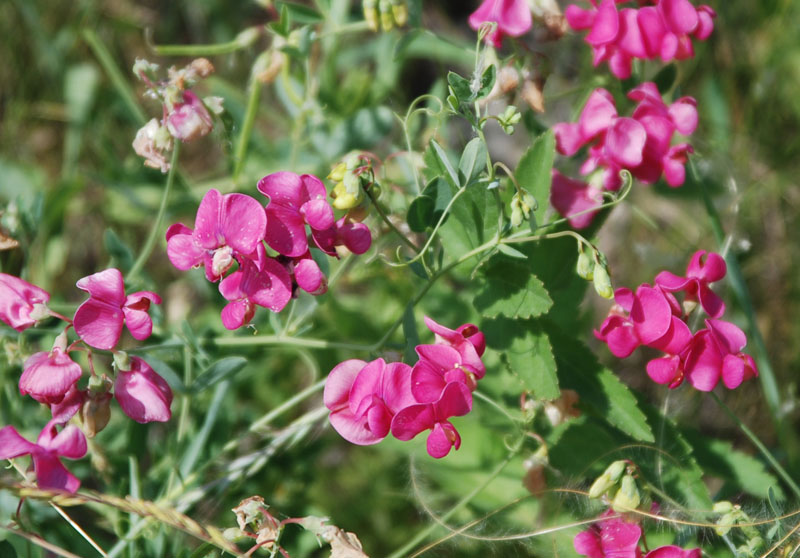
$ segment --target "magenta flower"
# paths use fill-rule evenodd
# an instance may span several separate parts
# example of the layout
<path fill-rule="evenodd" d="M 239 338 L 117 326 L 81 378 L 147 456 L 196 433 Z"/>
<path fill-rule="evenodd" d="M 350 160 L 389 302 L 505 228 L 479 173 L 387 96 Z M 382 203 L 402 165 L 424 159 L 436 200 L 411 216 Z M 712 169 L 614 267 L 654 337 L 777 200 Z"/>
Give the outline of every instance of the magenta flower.
<path fill-rule="evenodd" d="M 685 291 L 685 301 L 694 302 L 698 301 L 706 313 L 713 318 L 718 318 L 724 313 L 725 305 L 721 298 L 710 289 L 709 284 L 720 280 L 725 277 L 727 269 L 724 259 L 719 254 L 700 250 L 693 255 L 687 268 L 685 277 L 681 277 L 664 270 L 658 274 L 655 279 L 656 284 L 666 291 L 673 292 Z"/>
<path fill-rule="evenodd" d="M 399 410 L 415 403 L 410 390 L 410 367 L 402 363 L 394 363 L 386 364 L 383 359 L 377 359 L 369 363 L 355 359 L 342 362 L 332 370 L 326 382 L 323 398 L 325 406 L 331 411 L 330 418 L 331 425 L 343 438 L 357 445 L 369 445 L 378 443 L 389 433 L 393 418 Z"/>
<path fill-rule="evenodd" d="M 194 231 L 181 224 L 172 225 L 167 231 L 167 254 L 172 264 L 182 271 L 205 264 L 206 279 L 213 282 L 218 281 L 232 265 L 235 258 L 241 260 L 252 255 L 264 237 L 267 226 L 267 216 L 258 201 L 248 196 L 236 193 L 223 195 L 214 188 L 206 193 L 198 208 Z"/>
<path fill-rule="evenodd" d="M 551 204 L 560 214 L 566 218 L 571 226 L 577 229 L 581 229 L 590 225 L 603 201 L 602 191 L 595 187 L 584 182 L 566 177 L 557 170 L 553 169 L 550 199 Z"/>
<path fill-rule="evenodd" d="M 336 221 L 334 225 L 323 231 L 313 231 L 313 238 L 318 248 L 330 256 L 337 256 L 336 247 L 342 246 L 351 252 L 358 255 L 366 252 L 371 247 L 371 233 L 368 227 L 362 223 L 349 221 L 345 216 Z"/>
<path fill-rule="evenodd" d="M 84 403 L 88 398 L 88 390 L 79 390 L 74 383 L 64 395 L 61 401 L 50 405 L 50 408 L 53 421 L 58 424 L 66 424 L 72 417 L 78 413 Z"/>
<path fill-rule="evenodd" d="M 468 414 L 472 407 L 472 397 L 469 389 L 464 382 L 455 381 L 447 384 L 438 400 L 432 403 L 421 403 L 408 406 L 397 412 L 391 422 L 391 431 L 394 437 L 403 441 L 411 440 L 424 430 L 430 430 L 426 443 L 428 454 L 435 458 L 441 458 L 447 455 L 454 446 L 456 450 L 460 448 L 461 438 L 454 426 L 449 422 L 449 418 Z"/>
<path fill-rule="evenodd" d="M 162 299 L 155 293 L 148 291 L 135 292 L 126 297 L 122 275 L 118 269 L 111 268 L 80 279 L 77 283 L 77 287 L 89 293 L 90 297 L 77 310 L 73 319 L 75 330 L 84 342 L 95 348 L 109 350 L 116 346 L 121 335 L 123 324 L 126 324 L 132 336 L 138 340 L 146 339 L 152 333 L 152 321 L 148 312 L 151 303 L 160 304 Z"/>
<path fill-rule="evenodd" d="M 504 35 L 518 37 L 528 32 L 532 26 L 532 16 L 530 8 L 525 0 L 484 0 L 475 12 L 471 14 L 468 20 L 470 27 L 476 31 L 485 23 L 496 23 L 498 27 L 491 33 L 486 35 L 485 40 L 497 48 L 501 48 Z"/>
<path fill-rule="evenodd" d="M 131 357 L 129 370 L 119 370 L 114 383 L 114 395 L 126 415 L 137 422 L 141 423 L 154 422 L 168 422 L 172 416 L 170 408 L 173 397 L 172 391 L 166 381 L 151 368 L 145 361 L 138 357 Z"/>
<path fill-rule="evenodd" d="M 702 558 L 702 554 L 701 550 L 697 548 L 689 550 L 685 550 L 677 546 L 671 545 L 660 547 L 649 552 L 645 556 L 645 558 Z"/>
<path fill-rule="evenodd" d="M 206 135 L 212 130 L 213 124 L 212 118 L 202 101 L 192 91 L 187 90 L 183 91 L 183 102 L 176 104 L 166 118 L 166 126 L 172 136 L 186 142 L 197 139 Z"/>
<path fill-rule="evenodd" d="M 49 293 L 40 288 L 21 279 L 4 273 L 0 273 L 0 320 L 20 332 L 34 325 L 39 321 L 49 316 L 49 311 L 46 305 L 50 297 Z"/>
<path fill-rule="evenodd" d="M 228 329 L 233 330 L 249 323 L 255 312 L 255 305 L 262 306 L 279 313 L 291 299 L 291 278 L 285 268 L 277 261 L 267 256 L 263 246 L 259 243 L 256 253 L 256 259 L 252 260 L 243 258 L 240 269 L 224 278 L 219 285 L 219 291 L 229 303 L 223 308 L 221 315 L 223 325 Z"/>
<path fill-rule="evenodd" d="M 438 344 L 434 345 L 417 345 L 416 351 L 420 358 L 413 368 L 411 374 L 411 391 L 418 403 L 433 403 L 440 399 L 447 386 L 452 383 L 461 383 L 468 388 L 468 400 L 471 407 L 472 401 L 471 393 L 477 386 L 477 373 L 472 367 L 463 362 L 462 358 L 458 351 L 446 345 Z M 482 374 L 486 372 L 481 362 Z"/>
<path fill-rule="evenodd" d="M 485 367 L 481 359 L 486 347 L 484 334 L 473 324 L 464 324 L 456 330 L 452 330 L 439 324 L 425 315 L 424 321 L 429 330 L 435 334 L 436 343 L 451 347 L 458 352 L 465 367 L 480 380 L 485 374 Z"/>
<path fill-rule="evenodd" d="M 642 532 L 639 525 L 618 519 L 608 519 L 599 523 L 588 530 L 577 534 L 573 540 L 573 545 L 577 553 L 590 558 L 641 558 L 641 552 L 637 546 Z"/>
<path fill-rule="evenodd" d="M 267 218 L 266 241 L 269 246 L 281 254 L 291 257 L 301 256 L 309 249 L 305 224 L 310 225 L 313 234 L 325 231 L 334 225 L 333 209 L 327 201 L 325 186 L 317 177 L 308 174 L 300 175 L 290 172 L 277 172 L 264 177 L 258 183 L 258 190 L 270 199 L 266 209 Z"/>
<path fill-rule="evenodd" d="M 752 357 L 742 352 L 747 341 L 744 333 L 732 323 L 714 319 L 706 319 L 707 329 L 697 332 L 692 340 L 691 345 L 685 359 L 685 374 L 692 386 L 701 391 L 712 391 L 721 378 L 726 387 L 733 390 L 743 382 L 758 375 L 757 367 Z"/>
<path fill-rule="evenodd" d="M 19 390 L 22 395 L 28 394 L 37 401 L 47 404 L 59 403 L 82 375 L 81 367 L 70 358 L 66 352 L 67 341 L 66 334 L 61 334 L 57 338 L 50 352 L 38 352 L 28 358 L 23 365 L 23 372 L 19 381 Z"/>
<path fill-rule="evenodd" d="M 21 436 L 12 425 L 0 429 L 0 459 L 11 459 L 31 454 L 37 485 L 43 489 L 65 490 L 74 493 L 80 487 L 80 481 L 67 470 L 60 461 L 60 457 L 65 457 L 69 459 L 78 459 L 86 455 L 87 445 L 83 433 L 74 425 L 67 426 L 61 432 L 57 432 L 55 420 L 51 420 L 41 432 L 35 444 L 28 441 Z"/>

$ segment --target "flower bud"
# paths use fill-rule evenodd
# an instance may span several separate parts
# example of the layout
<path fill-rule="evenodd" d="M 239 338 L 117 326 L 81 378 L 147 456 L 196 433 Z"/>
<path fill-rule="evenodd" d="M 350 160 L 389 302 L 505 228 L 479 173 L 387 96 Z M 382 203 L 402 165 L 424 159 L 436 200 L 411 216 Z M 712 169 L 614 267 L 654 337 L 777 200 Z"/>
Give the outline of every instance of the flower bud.
<path fill-rule="evenodd" d="M 132 71 L 137 78 L 142 79 L 143 75 L 149 78 L 155 74 L 159 67 L 159 64 L 152 63 L 145 59 L 140 58 L 136 58 Z"/>
<path fill-rule="evenodd" d="M 614 498 L 612 505 L 613 509 L 618 512 L 630 511 L 637 508 L 641 502 L 641 496 L 635 480 L 632 475 L 628 474 L 622 478 L 621 485 Z"/>
<path fill-rule="evenodd" d="M 333 169 L 330 173 L 327 178 L 328 178 L 337 182 L 343 182 L 345 174 L 347 170 L 347 164 L 344 162 L 339 162 Z"/>
<path fill-rule="evenodd" d="M 363 0 L 362 8 L 365 20 L 369 28 L 373 31 L 377 32 L 379 29 L 379 16 L 377 8 L 377 0 Z"/>
<path fill-rule="evenodd" d="M 131 363 L 130 356 L 126 352 L 122 351 L 117 351 L 113 353 L 114 365 L 118 372 L 127 371 L 131 371 Z M 90 384 L 90 390 L 92 387 Z"/>
<path fill-rule="evenodd" d="M 213 126 L 213 121 L 208 111 L 199 98 L 192 91 L 183 91 L 183 102 L 176 104 L 173 109 L 166 118 L 166 124 L 169 131 L 174 137 L 186 142 L 192 141 L 208 134 L 211 130 Z"/>
<path fill-rule="evenodd" d="M 381 27 L 383 31 L 388 32 L 394 28 L 394 20 L 390 0 L 379 0 L 379 7 Z"/>
<path fill-rule="evenodd" d="M 584 250 L 582 243 L 579 248 L 579 254 L 576 269 L 578 275 L 585 280 L 593 280 L 593 272 L 595 265 L 594 258 Z"/>
<path fill-rule="evenodd" d="M 612 299 L 614 295 L 613 286 L 607 269 L 602 261 L 596 261 L 593 271 L 593 281 L 596 292 L 601 296 L 607 299 Z"/>
<path fill-rule="evenodd" d="M 530 80 L 524 80 L 522 88 L 521 95 L 523 99 L 534 112 L 545 113 L 544 98 L 541 86 L 534 81 Z"/>
<path fill-rule="evenodd" d="M 87 437 L 92 438 L 106 427 L 110 418 L 110 402 L 112 397 L 111 393 L 106 392 L 101 394 L 93 393 L 90 389 L 90 394 L 81 407 L 80 414 L 83 425 L 83 431 Z"/>
<path fill-rule="evenodd" d="M 153 118 L 144 126 L 138 131 L 132 145 L 136 153 L 145 159 L 144 165 L 152 168 L 159 169 L 164 174 L 169 171 L 170 165 L 164 153 L 172 148 L 172 137 L 166 129 L 160 123 L 157 119 Z"/>
<path fill-rule="evenodd" d="M 597 498 L 601 496 L 605 493 L 617 483 L 625 470 L 627 462 L 623 460 L 619 460 L 612 463 L 594 482 L 589 491 L 589 498 Z"/>
<path fill-rule="evenodd" d="M 406 5 L 405 0 L 392 0 L 392 14 L 395 22 L 398 27 L 402 27 L 407 23 L 408 17 L 408 9 Z"/>

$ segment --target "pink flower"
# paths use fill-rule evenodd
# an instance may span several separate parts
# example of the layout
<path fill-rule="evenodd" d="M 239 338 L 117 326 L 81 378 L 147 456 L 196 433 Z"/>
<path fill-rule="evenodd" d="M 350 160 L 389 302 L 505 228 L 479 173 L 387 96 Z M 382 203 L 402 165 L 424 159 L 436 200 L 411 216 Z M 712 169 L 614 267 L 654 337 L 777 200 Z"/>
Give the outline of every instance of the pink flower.
<path fill-rule="evenodd" d="M 560 214 L 566 218 L 571 226 L 577 229 L 581 229 L 590 225 L 597 212 L 597 208 L 602 205 L 603 201 L 602 191 L 584 182 L 566 177 L 558 171 L 553 168 L 550 200 L 551 204 Z"/>
<path fill-rule="evenodd" d="M 66 334 L 58 335 L 51 352 L 38 352 L 27 359 L 23 366 L 23 373 L 19 382 L 19 390 L 22 395 L 28 394 L 39 402 L 48 404 L 59 403 L 82 375 L 81 367 L 71 359 L 65 351 L 67 342 Z"/>
<path fill-rule="evenodd" d="M 192 141 L 206 135 L 212 130 L 213 124 L 212 118 L 202 101 L 192 91 L 187 90 L 183 91 L 183 102 L 176 104 L 166 118 L 166 125 L 171 135 L 185 142 Z"/>
<path fill-rule="evenodd" d="M 469 389 L 465 383 L 458 381 L 448 383 L 441 393 L 441 397 L 433 403 L 421 403 L 408 406 L 397 412 L 391 422 L 391 431 L 394 437 L 403 441 L 411 440 L 420 433 L 426 430 L 430 430 L 427 440 L 427 451 L 433 458 L 441 458 L 447 455 L 454 446 L 456 450 L 460 447 L 461 439 L 456 429 L 448 419 L 455 416 L 462 416 L 468 414 L 472 407 L 472 397 Z"/>
<path fill-rule="evenodd" d="M 220 292 L 226 300 L 230 301 L 221 312 L 222 324 L 228 329 L 233 330 L 249 323 L 255 312 L 256 305 L 268 308 L 274 312 L 280 312 L 291 298 L 291 280 L 288 272 L 279 262 L 267 256 L 262 244 L 258 244 L 256 260 L 243 258 L 240 269 L 223 279 L 219 285 Z"/>
<path fill-rule="evenodd" d="M 362 223 L 349 221 L 345 216 L 336 221 L 334 225 L 323 231 L 314 231 L 313 238 L 319 249 L 331 256 L 337 256 L 336 247 L 342 246 L 354 254 L 363 254 L 371 247 L 371 233 L 368 227 Z"/>
<path fill-rule="evenodd" d="M 76 333 L 90 346 L 100 349 L 110 350 L 118 343 L 124 322 L 134 338 L 138 340 L 146 339 L 152 333 L 152 321 L 148 312 L 151 303 L 160 304 L 162 299 L 154 292 L 144 291 L 132 293 L 126 297 L 122 275 L 118 269 L 111 268 L 80 279 L 77 283 L 77 287 L 89 293 L 90 297 L 77 310 L 73 320 Z"/>
<path fill-rule="evenodd" d="M 57 432 L 55 420 L 51 420 L 41 432 L 35 444 L 21 437 L 13 426 L 6 426 L 0 430 L 0 459 L 11 459 L 31 454 L 38 487 L 45 489 L 65 490 L 71 492 L 76 492 L 80 485 L 80 481 L 67 470 L 60 461 L 60 457 L 65 457 L 69 459 L 78 459 L 86 455 L 87 445 L 83 433 L 74 425 L 67 426 L 61 432 Z"/>
<path fill-rule="evenodd" d="M 685 277 L 681 277 L 664 270 L 658 274 L 655 279 L 656 284 L 666 291 L 673 292 L 685 291 L 685 301 L 695 302 L 699 301 L 702 307 L 711 318 L 718 318 L 724 313 L 725 305 L 721 298 L 710 289 L 709 284 L 723 279 L 727 272 L 725 261 L 719 254 L 700 250 L 693 255 L 687 268 Z"/>
<path fill-rule="evenodd" d="M 721 378 L 726 387 L 733 389 L 739 386 L 742 382 L 758 375 L 757 366 L 751 356 L 741 352 L 747 342 L 745 334 L 735 324 L 715 319 L 706 319 L 707 328 L 695 334 L 685 360 L 685 374 L 692 386 L 701 391 L 712 391 Z"/>
<path fill-rule="evenodd" d="M 386 364 L 383 359 L 377 359 L 368 363 L 355 359 L 342 362 L 332 370 L 326 382 L 323 398 L 325 406 L 331 411 L 330 418 L 331 425 L 343 438 L 357 445 L 369 445 L 378 443 L 389 433 L 393 418 L 399 410 L 415 403 L 410 390 L 410 367 L 402 363 Z"/>
<path fill-rule="evenodd" d="M 485 375 L 485 367 L 480 358 L 483 354 L 486 346 L 484 334 L 473 324 L 464 324 L 455 330 L 450 329 L 439 324 L 425 315 L 424 321 L 429 330 L 435 334 L 436 343 L 450 346 L 460 354 L 463 361 L 479 379 Z"/>
<path fill-rule="evenodd" d="M 114 395 L 126 415 L 137 422 L 144 423 L 156 421 L 163 422 L 170 420 L 171 416 L 170 408 L 173 397 L 172 391 L 166 381 L 153 370 L 145 361 L 138 357 L 131 357 L 129 370 L 119 370 L 114 383 Z"/>
<path fill-rule="evenodd" d="M 50 296 L 46 291 L 19 278 L 0 272 L 0 320 L 17 331 L 22 331 L 34 325 L 39 321 L 50 315 L 46 305 L 49 300 Z"/>
<path fill-rule="evenodd" d="M 471 408 L 472 401 L 471 391 L 477 386 L 476 371 L 470 366 L 464 363 L 458 351 L 446 345 L 438 344 L 434 345 L 417 345 L 416 351 L 420 358 L 413 368 L 411 374 L 411 391 L 418 403 L 432 403 L 440 399 L 447 386 L 452 383 L 459 383 L 465 385 L 468 389 L 468 401 Z M 486 370 L 481 363 L 482 375 Z"/>
<path fill-rule="evenodd" d="M 194 231 L 181 224 L 172 225 L 167 231 L 167 254 L 172 264 L 182 271 L 205 264 L 206 278 L 210 281 L 218 281 L 233 264 L 234 258 L 241 260 L 252 255 L 264 237 L 267 226 L 267 216 L 258 201 L 248 196 L 236 193 L 223 195 L 215 189 L 210 189 L 201 202 L 197 212 Z"/>
<path fill-rule="evenodd" d="M 468 20 L 470 27 L 476 31 L 485 23 L 496 23 L 497 27 L 494 31 L 486 36 L 485 40 L 497 48 L 501 48 L 504 35 L 518 37 L 528 32 L 532 26 L 532 16 L 530 8 L 525 0 L 484 0 L 475 12 L 471 14 Z"/>
<path fill-rule="evenodd" d="M 702 558 L 702 553 L 700 549 L 685 550 L 677 546 L 671 545 L 660 547 L 649 552 L 645 556 L 645 558 Z"/>
<path fill-rule="evenodd" d="M 301 256 L 309 249 L 305 224 L 310 225 L 313 234 L 324 232 L 334 224 L 333 209 L 327 201 L 325 187 L 319 179 L 312 175 L 300 175 L 290 172 L 277 172 L 264 177 L 258 182 L 258 190 L 270 199 L 266 209 L 267 219 L 266 240 L 268 245 L 281 254 L 291 257 Z"/>
<path fill-rule="evenodd" d="M 573 540 L 573 545 L 577 553 L 590 558 L 641 558 L 641 553 L 638 544 L 642 532 L 639 525 L 618 519 L 608 519 L 599 523 L 599 525 L 593 525 L 591 529 L 577 534 Z"/>

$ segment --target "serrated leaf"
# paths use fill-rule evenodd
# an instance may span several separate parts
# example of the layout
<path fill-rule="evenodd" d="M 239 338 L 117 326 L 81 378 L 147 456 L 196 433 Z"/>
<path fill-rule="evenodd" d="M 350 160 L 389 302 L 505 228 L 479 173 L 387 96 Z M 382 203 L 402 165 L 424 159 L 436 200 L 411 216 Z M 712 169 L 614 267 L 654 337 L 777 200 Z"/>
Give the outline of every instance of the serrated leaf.
<path fill-rule="evenodd" d="M 635 395 L 617 377 L 613 372 L 601 365 L 591 351 L 581 341 L 565 334 L 553 326 L 548 329 L 556 360 L 559 380 L 562 386 L 578 392 L 581 404 L 623 432 L 638 440 L 649 442 L 655 441 L 654 435 L 645 415 L 639 407 Z"/>
<path fill-rule="evenodd" d="M 547 312 L 553 303 L 541 281 L 529 271 L 527 267 L 502 256 L 493 256 L 488 262 L 485 272 L 485 283 L 480 291 L 473 301 L 475 307 L 482 316 L 489 318 L 494 318 L 500 315 L 511 318 L 520 318 L 524 319 L 539 316 Z"/>
<path fill-rule="evenodd" d="M 499 352 L 504 356 L 510 371 L 519 377 L 526 389 L 539 399 L 556 399 L 560 393 L 555 361 L 548 336 L 539 323 L 532 320 L 512 320 L 503 317 L 482 322 L 481 329 L 485 334 L 487 346 Z"/>
<path fill-rule="evenodd" d="M 693 453 L 698 463 L 706 473 L 720 478 L 731 484 L 735 488 L 762 499 L 768 499 L 771 488 L 776 499 L 781 501 L 785 500 L 785 495 L 777 478 L 768 472 L 763 462 L 742 452 L 735 450 L 730 443 L 722 440 L 711 439 L 695 431 L 683 431 L 684 436 L 693 448 Z"/>
<path fill-rule="evenodd" d="M 520 160 L 515 172 L 515 176 L 520 186 L 525 189 L 534 197 L 538 204 L 538 208 L 533 212 L 537 221 L 542 221 L 549 204 L 550 191 L 552 179 L 551 175 L 555 153 L 555 139 L 553 130 L 549 130 L 536 139 Z"/>
<path fill-rule="evenodd" d="M 484 142 L 479 138 L 473 138 L 465 147 L 459 162 L 459 173 L 462 184 L 468 185 L 474 181 L 480 174 L 486 165 L 486 148 Z"/>
<path fill-rule="evenodd" d="M 603 459 L 612 450 L 620 445 L 619 441 L 597 423 L 590 420 L 586 416 L 563 423 L 556 427 L 547 439 L 548 447 L 548 460 L 553 467 L 569 477 L 581 475 L 591 479 L 602 472 L 616 456 Z"/>
<path fill-rule="evenodd" d="M 247 360 L 242 357 L 226 357 L 213 363 L 197 377 L 191 386 L 191 390 L 194 394 L 200 392 L 222 381 L 236 373 L 246 366 Z"/>
<path fill-rule="evenodd" d="M 458 173 L 453 166 L 445 150 L 435 140 L 431 140 L 431 144 L 434 154 L 442 168 L 445 170 L 445 178 L 449 180 L 452 186 L 456 188 L 460 188 L 461 184 Z"/>

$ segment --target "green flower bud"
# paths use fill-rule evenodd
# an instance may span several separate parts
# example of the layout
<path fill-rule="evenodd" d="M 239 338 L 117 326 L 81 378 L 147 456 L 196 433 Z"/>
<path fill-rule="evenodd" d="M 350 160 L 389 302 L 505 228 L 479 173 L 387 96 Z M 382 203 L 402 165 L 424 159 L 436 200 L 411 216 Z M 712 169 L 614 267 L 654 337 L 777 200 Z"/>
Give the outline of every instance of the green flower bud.
<path fill-rule="evenodd" d="M 614 292 L 610 277 L 607 269 L 603 263 L 597 260 L 593 270 L 593 281 L 596 292 L 601 296 L 607 299 L 612 299 L 614 295 Z"/>
<path fill-rule="evenodd" d="M 395 22 L 398 27 L 402 27 L 407 23 L 408 17 L 408 9 L 404 0 L 392 0 L 392 12 Z"/>
<path fill-rule="evenodd" d="M 380 0 L 379 5 L 380 18 L 381 26 L 382 30 L 387 32 L 394 28 L 394 20 L 391 5 L 389 0 Z"/>
<path fill-rule="evenodd" d="M 714 504 L 713 508 L 713 512 L 723 514 L 732 512 L 735 509 L 733 504 L 728 501 L 721 501 Z"/>
<path fill-rule="evenodd" d="M 362 8 L 365 20 L 369 28 L 373 31 L 377 32 L 379 29 L 379 16 L 377 8 L 377 0 L 363 0 Z"/>
<path fill-rule="evenodd" d="M 628 474 L 622 477 L 621 485 L 614 498 L 612 505 L 613 509 L 618 512 L 630 511 L 637 508 L 641 502 L 641 496 L 635 480 L 632 475 Z"/>
<path fill-rule="evenodd" d="M 595 265 L 594 258 L 583 249 L 582 243 L 580 246 L 576 270 L 578 275 L 586 280 L 593 280 L 593 272 Z"/>
<path fill-rule="evenodd" d="M 612 463 L 594 482 L 589 491 L 589 498 L 597 498 L 601 496 L 614 486 L 616 485 L 626 468 L 628 462 L 621 460 Z"/>

